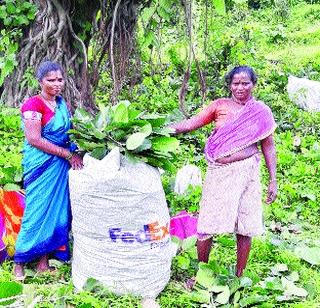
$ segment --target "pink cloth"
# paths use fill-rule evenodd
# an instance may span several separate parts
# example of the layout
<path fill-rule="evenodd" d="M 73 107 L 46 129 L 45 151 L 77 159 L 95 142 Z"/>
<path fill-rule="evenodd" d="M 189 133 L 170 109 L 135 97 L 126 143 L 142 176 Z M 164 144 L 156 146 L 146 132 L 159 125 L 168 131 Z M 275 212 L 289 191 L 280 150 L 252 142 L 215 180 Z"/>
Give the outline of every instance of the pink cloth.
<path fill-rule="evenodd" d="M 182 240 L 197 234 L 197 218 L 191 215 L 185 211 L 181 211 L 175 216 L 171 218 L 170 223 L 170 234 L 179 238 Z"/>
<path fill-rule="evenodd" d="M 262 140 L 270 135 L 274 132 L 276 125 L 270 108 L 263 103 L 252 98 L 234 117 L 226 121 L 224 125 L 214 131 L 207 141 L 205 148 L 205 154 L 206 158 L 209 162 L 213 162 L 218 159 L 235 153 L 245 148 Z"/>

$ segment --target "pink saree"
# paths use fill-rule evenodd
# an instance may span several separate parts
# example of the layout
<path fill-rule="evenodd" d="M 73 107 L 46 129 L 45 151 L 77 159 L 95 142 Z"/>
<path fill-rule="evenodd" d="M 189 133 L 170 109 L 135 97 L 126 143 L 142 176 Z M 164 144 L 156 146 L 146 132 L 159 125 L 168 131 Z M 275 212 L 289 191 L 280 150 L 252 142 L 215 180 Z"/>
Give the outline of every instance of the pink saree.
<path fill-rule="evenodd" d="M 225 124 L 218 129 L 215 129 L 208 139 L 204 150 L 206 158 L 209 162 L 213 162 L 218 159 L 235 153 L 257 142 L 262 140 L 270 135 L 274 132 L 276 125 L 270 108 L 263 103 L 252 98 L 234 117 L 226 121 Z"/>

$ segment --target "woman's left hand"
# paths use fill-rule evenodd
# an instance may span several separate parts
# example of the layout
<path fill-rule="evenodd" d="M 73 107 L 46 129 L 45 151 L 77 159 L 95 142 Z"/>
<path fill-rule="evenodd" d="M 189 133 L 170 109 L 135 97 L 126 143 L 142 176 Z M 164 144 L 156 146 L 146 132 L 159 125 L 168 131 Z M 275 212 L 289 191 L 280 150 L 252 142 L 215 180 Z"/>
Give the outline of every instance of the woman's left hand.
<path fill-rule="evenodd" d="M 79 170 L 83 168 L 83 161 L 81 156 L 77 154 L 73 154 L 73 155 L 69 161 L 70 164 L 73 170 Z"/>
<path fill-rule="evenodd" d="M 267 196 L 266 203 L 269 204 L 273 203 L 275 200 L 277 196 L 277 183 L 274 179 L 273 181 L 269 182 Z"/>

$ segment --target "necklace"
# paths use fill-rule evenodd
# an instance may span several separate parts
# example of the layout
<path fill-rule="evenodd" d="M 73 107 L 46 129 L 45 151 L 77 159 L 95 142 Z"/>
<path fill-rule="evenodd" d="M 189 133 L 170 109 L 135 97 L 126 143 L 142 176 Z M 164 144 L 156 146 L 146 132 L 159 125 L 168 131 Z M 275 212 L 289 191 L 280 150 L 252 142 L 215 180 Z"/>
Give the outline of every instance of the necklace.
<path fill-rule="evenodd" d="M 56 101 L 54 100 L 55 101 L 50 101 L 48 100 L 40 93 L 41 98 L 55 110 L 55 109 L 57 105 Z"/>

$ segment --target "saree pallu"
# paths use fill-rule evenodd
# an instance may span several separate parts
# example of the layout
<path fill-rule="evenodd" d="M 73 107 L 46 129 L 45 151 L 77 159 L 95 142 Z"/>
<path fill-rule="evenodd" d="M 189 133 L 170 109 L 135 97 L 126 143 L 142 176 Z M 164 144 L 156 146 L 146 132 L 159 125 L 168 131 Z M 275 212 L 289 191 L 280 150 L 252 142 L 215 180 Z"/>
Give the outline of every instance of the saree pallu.
<path fill-rule="evenodd" d="M 256 100 L 252 97 L 241 110 L 237 112 L 235 116 L 226 121 L 219 129 L 215 129 L 207 141 L 205 148 L 205 155 L 208 162 L 214 163 L 217 159 L 231 155 L 248 147 L 262 140 L 272 134 L 277 127 L 270 108 L 262 102 Z"/>
<path fill-rule="evenodd" d="M 23 156 L 24 187 L 26 191 L 25 210 L 20 231 L 17 240 L 15 250 L 14 261 L 23 263 L 30 261 L 47 254 L 53 254 L 56 258 L 66 261 L 70 259 L 70 255 L 68 243 L 71 219 L 68 179 L 68 173 L 70 166 L 68 161 L 60 157 L 46 153 L 32 146 L 25 140 Z M 61 97 L 57 97 L 57 105 L 54 116 L 42 129 L 42 137 L 54 144 L 72 150 L 67 132 L 71 128 L 70 115 L 65 102 Z"/>

